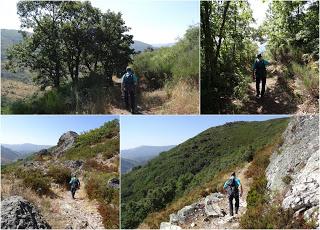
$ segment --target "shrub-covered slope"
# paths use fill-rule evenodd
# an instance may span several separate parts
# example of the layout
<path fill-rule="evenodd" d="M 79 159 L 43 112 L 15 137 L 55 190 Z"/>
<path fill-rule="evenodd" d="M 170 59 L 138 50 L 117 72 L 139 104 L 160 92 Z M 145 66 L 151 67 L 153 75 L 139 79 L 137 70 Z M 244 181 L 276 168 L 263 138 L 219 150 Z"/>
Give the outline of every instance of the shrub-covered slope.
<path fill-rule="evenodd" d="M 169 151 L 161 153 L 158 157 L 152 160 L 146 165 L 122 176 L 122 205 L 121 209 L 122 213 L 122 228 L 134 228 L 138 226 L 149 213 L 163 209 L 166 205 L 179 198 L 193 189 L 207 182 L 220 172 L 246 161 L 251 161 L 257 151 L 269 144 L 274 142 L 274 139 L 279 137 L 287 126 L 288 119 L 277 119 L 260 122 L 242 122 L 228 123 L 222 126 L 214 127 L 207 130 L 179 145 Z"/>

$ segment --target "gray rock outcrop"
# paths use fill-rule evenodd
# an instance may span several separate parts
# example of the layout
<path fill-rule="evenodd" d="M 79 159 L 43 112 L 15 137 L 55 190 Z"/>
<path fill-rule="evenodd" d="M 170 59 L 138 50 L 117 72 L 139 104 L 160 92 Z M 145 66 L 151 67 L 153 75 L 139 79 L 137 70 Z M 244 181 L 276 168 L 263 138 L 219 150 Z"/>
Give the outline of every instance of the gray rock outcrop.
<path fill-rule="evenodd" d="M 8 198 L 1 201 L 1 229 L 50 229 L 51 227 L 43 218 L 37 209 L 29 202 L 20 196 L 12 196 Z"/>
<path fill-rule="evenodd" d="M 111 188 L 115 188 L 118 189 L 119 187 L 120 182 L 118 178 L 112 178 L 107 182 L 107 186 Z"/>
<path fill-rule="evenodd" d="M 282 146 L 272 154 L 269 165 L 266 171 L 266 175 L 268 180 L 268 186 L 271 190 L 280 192 L 285 194 L 281 205 L 285 208 L 291 208 L 298 213 L 303 213 L 306 220 L 318 220 L 319 216 L 318 208 L 319 206 L 319 186 L 320 182 L 319 177 L 319 133 L 318 129 L 319 125 L 319 120 L 318 116 L 297 116 L 292 119 L 283 135 L 284 141 Z"/>
<path fill-rule="evenodd" d="M 57 145 L 53 151 L 53 155 L 57 156 L 55 157 L 60 157 L 64 153 L 71 148 L 74 147 L 74 146 L 79 135 L 75 132 L 71 131 L 69 131 L 65 133 L 60 137 Z"/>

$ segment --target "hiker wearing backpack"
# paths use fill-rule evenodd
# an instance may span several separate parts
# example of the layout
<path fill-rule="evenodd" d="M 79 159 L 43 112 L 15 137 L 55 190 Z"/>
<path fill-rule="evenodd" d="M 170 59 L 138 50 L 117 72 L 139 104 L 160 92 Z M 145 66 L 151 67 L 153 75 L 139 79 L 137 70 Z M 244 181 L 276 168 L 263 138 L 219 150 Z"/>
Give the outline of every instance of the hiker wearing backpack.
<path fill-rule="evenodd" d="M 137 83 L 137 78 L 133 71 L 132 71 L 131 67 L 127 67 L 126 69 L 126 73 L 123 76 L 121 82 L 121 87 L 124 98 L 125 104 L 127 110 L 131 109 L 131 113 L 135 113 L 135 90 Z M 129 97 L 130 98 L 130 104 L 129 102 Z"/>
<path fill-rule="evenodd" d="M 263 98 L 265 91 L 266 79 L 267 73 L 266 66 L 269 65 L 269 62 L 263 59 L 261 54 L 258 54 L 253 66 L 253 80 L 257 81 L 256 82 L 256 98 Z M 261 94 L 260 92 L 260 82 L 262 82 Z"/>
<path fill-rule="evenodd" d="M 70 185 L 71 190 L 72 198 L 75 199 L 75 193 L 77 189 L 80 189 L 80 182 L 78 178 L 77 178 L 75 174 L 71 179 L 69 183 Z"/>
<path fill-rule="evenodd" d="M 234 215 L 233 208 L 233 199 L 235 199 L 235 214 L 238 214 L 239 206 L 239 197 L 242 196 L 243 191 L 241 183 L 239 178 L 237 178 L 235 173 L 234 171 L 231 175 L 231 177 L 225 182 L 224 187 L 225 190 L 228 195 L 229 205 L 230 216 L 232 216 Z M 240 189 L 242 191 L 239 191 L 239 187 Z"/>

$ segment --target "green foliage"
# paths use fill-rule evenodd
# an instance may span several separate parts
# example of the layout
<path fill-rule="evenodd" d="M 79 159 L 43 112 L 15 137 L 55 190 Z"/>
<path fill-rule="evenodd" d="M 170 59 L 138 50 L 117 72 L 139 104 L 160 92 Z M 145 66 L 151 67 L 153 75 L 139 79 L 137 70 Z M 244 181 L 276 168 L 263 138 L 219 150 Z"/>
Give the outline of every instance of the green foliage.
<path fill-rule="evenodd" d="M 116 13 L 109 11 L 103 13 L 97 8 L 93 7 L 89 1 L 82 2 L 78 1 L 20 1 L 17 5 L 17 10 L 21 23 L 21 28 L 25 30 L 32 29 L 32 34 L 23 33 L 23 41 L 7 50 L 7 58 L 6 69 L 13 70 L 27 68 L 36 74 L 34 80 L 43 90 L 48 86 L 59 89 L 62 84 L 68 83 L 73 86 L 68 88 L 69 92 L 72 96 L 72 107 L 76 112 L 80 112 L 80 107 L 81 103 L 79 81 L 84 78 L 89 78 L 94 75 L 98 75 L 103 76 L 103 84 L 98 85 L 100 90 L 105 86 L 110 86 L 112 74 L 122 72 L 131 60 L 131 55 L 135 52 L 130 48 L 133 36 L 128 34 L 129 29 L 125 24 L 120 13 Z M 48 98 L 49 101 L 56 100 Z M 72 109 L 67 108 L 69 112 Z M 25 106 L 20 104 L 19 107 Z M 96 95 L 91 92 L 94 97 Z M 42 110 L 41 106 L 38 110 Z"/>
<path fill-rule="evenodd" d="M 16 171 L 15 172 L 15 176 L 21 179 L 25 187 L 29 187 L 30 188 L 40 195 L 49 194 L 51 190 L 50 189 L 51 185 L 49 184 L 51 183 L 50 179 L 43 174 L 40 170 L 18 170 Z"/>
<path fill-rule="evenodd" d="M 292 63 L 292 70 L 294 75 L 295 75 L 301 80 L 305 93 L 314 99 L 319 99 L 319 73 L 318 66 L 317 64 L 313 64 L 311 63 L 307 65 L 301 65 L 297 63 Z"/>
<path fill-rule="evenodd" d="M 288 185 L 288 183 L 289 185 L 292 180 L 292 177 L 289 175 L 287 175 L 283 177 L 282 180 L 284 183 Z"/>
<path fill-rule="evenodd" d="M 151 88 L 159 88 L 164 86 L 165 82 L 173 80 L 176 81 L 180 79 L 198 79 L 199 71 L 198 67 L 199 65 L 199 26 L 191 26 L 186 32 L 183 38 L 180 39 L 176 44 L 171 47 L 159 48 L 161 49 L 146 51 L 135 56 L 133 62 L 133 68 L 138 76 L 143 77 L 147 80 Z"/>
<path fill-rule="evenodd" d="M 109 139 L 116 136 L 119 136 L 119 120 L 114 120 L 109 122 L 108 122 L 103 125 L 100 127 L 81 134 L 77 139 L 76 147 L 81 146 L 92 145 L 100 142 L 105 139 Z"/>
<path fill-rule="evenodd" d="M 8 105 L 4 109 L 6 110 L 1 113 L 16 114 L 64 114 L 70 111 L 72 103 L 71 95 L 68 92 L 65 87 L 56 90 L 52 90 L 44 92 L 43 95 L 34 94 L 32 97 L 23 100 L 19 100 Z"/>
<path fill-rule="evenodd" d="M 60 166 L 51 166 L 48 171 L 47 174 L 47 176 L 51 177 L 53 179 L 53 183 L 54 182 L 67 188 L 68 188 L 70 179 L 71 179 L 71 170 L 68 168 Z"/>
<path fill-rule="evenodd" d="M 70 149 L 64 154 L 63 158 L 70 160 L 77 160 L 82 159 L 84 160 L 92 158 L 100 154 L 106 159 L 108 159 L 119 153 L 119 120 L 116 119 L 106 123 L 100 127 L 96 129 L 91 130 L 82 134 L 78 136 L 75 147 Z"/>
<path fill-rule="evenodd" d="M 253 22 L 252 11 L 248 1 L 201 1 L 201 55 L 202 59 L 201 66 L 201 113 L 224 113 L 229 103 L 229 98 L 243 98 L 246 92 L 252 64 L 258 48 L 254 41 L 256 31 L 249 25 Z"/>
<path fill-rule="evenodd" d="M 161 154 L 146 165 L 136 169 L 122 176 L 121 181 L 121 198 L 122 204 L 121 208 L 122 228 L 135 228 L 141 223 L 150 212 L 158 211 L 174 200 L 176 200 L 191 191 L 195 188 L 208 182 L 216 175 L 223 170 L 228 169 L 247 161 L 249 157 L 268 144 L 273 143 L 275 138 L 278 138 L 287 126 L 288 119 L 276 119 L 262 122 L 241 122 L 231 123 L 209 129 L 190 139 L 167 152 Z M 259 163 L 263 165 L 267 163 L 265 159 L 261 159 Z M 247 151 L 251 151 L 250 155 Z"/>
<path fill-rule="evenodd" d="M 81 146 L 73 148 L 69 150 L 65 153 L 63 157 L 68 160 L 76 160 L 83 159 L 83 160 L 92 158 L 98 155 L 98 154 L 102 154 L 105 159 L 108 159 L 112 157 L 117 154 L 118 154 L 119 150 L 119 139 L 112 139 L 110 140 L 106 140 L 105 143 L 100 143 L 93 146 Z"/>
<path fill-rule="evenodd" d="M 88 195 L 89 199 L 96 199 L 102 202 L 111 203 L 117 204 L 118 202 L 119 195 L 118 194 L 118 190 L 113 188 L 109 188 L 107 185 L 108 180 L 112 177 L 116 176 L 116 175 L 108 173 L 100 172 L 95 172 L 93 173 L 88 173 L 88 175 L 86 175 L 86 183 L 85 188 Z"/>

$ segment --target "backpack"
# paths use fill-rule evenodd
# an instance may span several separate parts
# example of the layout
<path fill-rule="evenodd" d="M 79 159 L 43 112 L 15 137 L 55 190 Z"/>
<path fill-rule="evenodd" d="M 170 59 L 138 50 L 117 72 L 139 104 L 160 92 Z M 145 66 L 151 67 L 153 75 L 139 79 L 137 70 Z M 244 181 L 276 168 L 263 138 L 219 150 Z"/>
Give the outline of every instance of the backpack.
<path fill-rule="evenodd" d="M 133 88 L 135 83 L 134 81 L 134 77 L 133 73 L 128 73 L 128 72 L 124 75 L 123 79 L 123 83 L 125 88 L 127 89 L 131 89 Z"/>
<path fill-rule="evenodd" d="M 72 187 L 79 188 L 80 186 L 80 182 L 78 178 L 73 177 L 70 182 L 71 186 Z"/>
<path fill-rule="evenodd" d="M 234 195 L 238 193 L 239 191 L 239 190 L 238 186 L 236 182 L 236 178 L 233 178 L 228 180 L 226 189 L 229 196 L 232 195 Z"/>
<path fill-rule="evenodd" d="M 264 61 L 265 60 L 258 61 L 260 60 L 256 60 L 256 74 L 260 75 L 262 76 L 266 74 L 266 67 Z"/>

